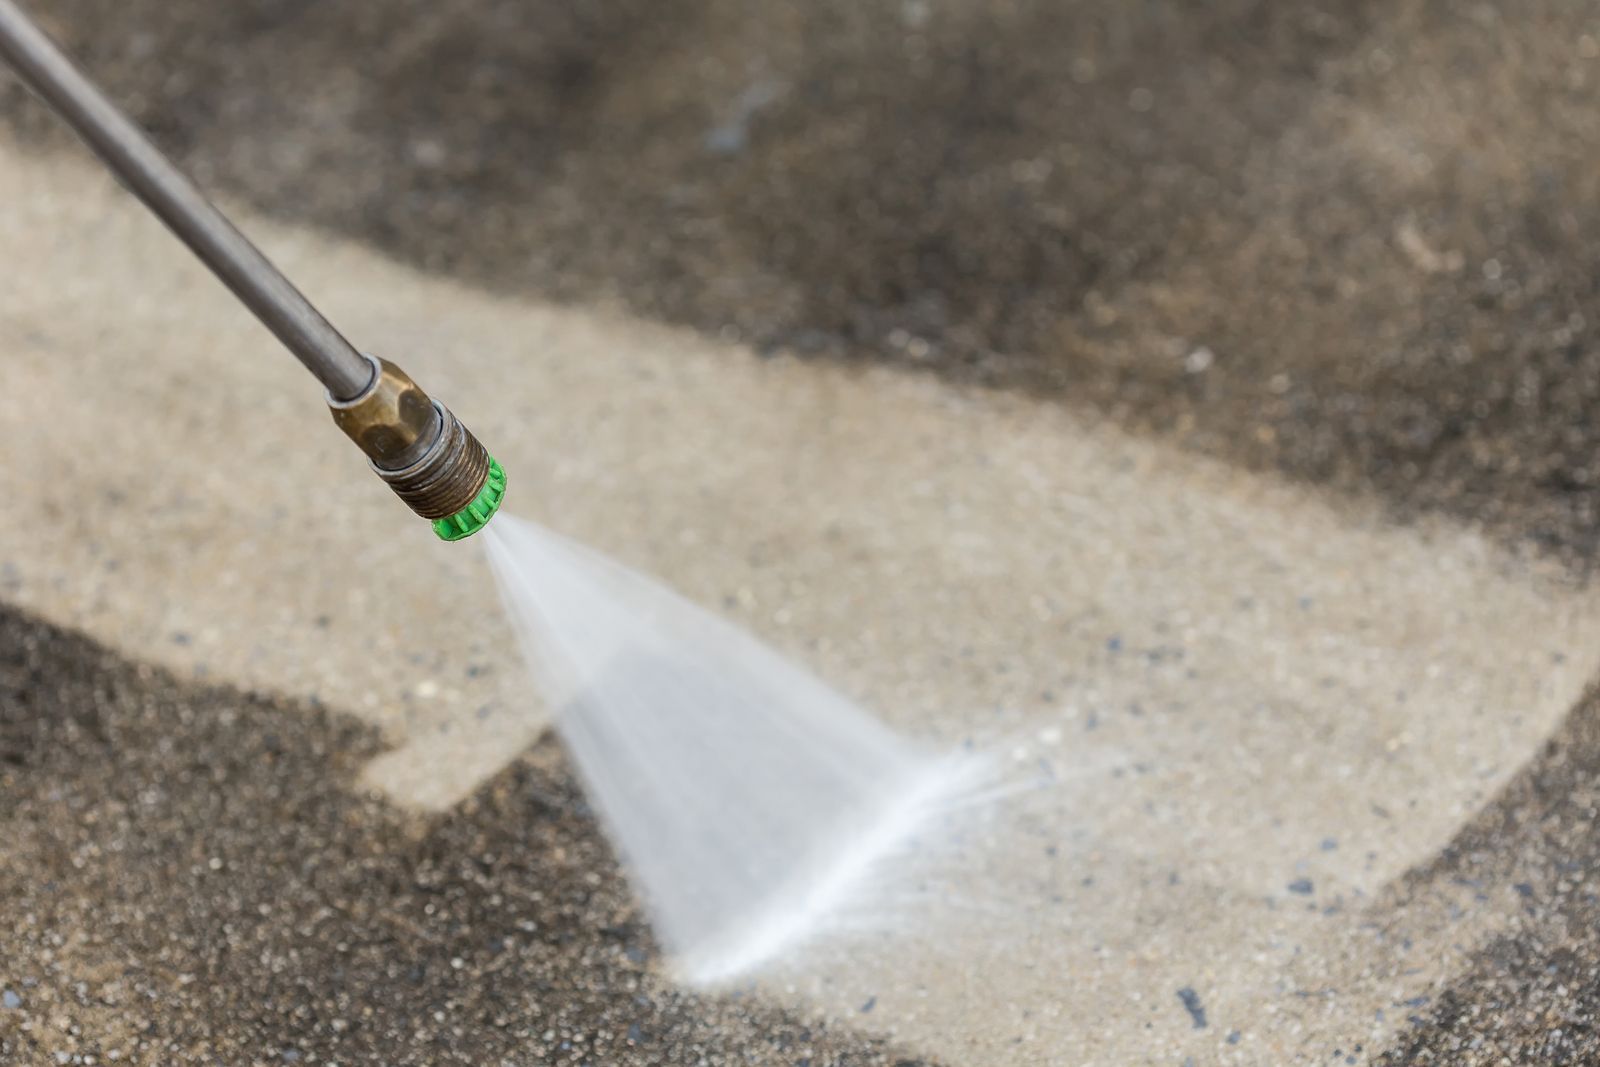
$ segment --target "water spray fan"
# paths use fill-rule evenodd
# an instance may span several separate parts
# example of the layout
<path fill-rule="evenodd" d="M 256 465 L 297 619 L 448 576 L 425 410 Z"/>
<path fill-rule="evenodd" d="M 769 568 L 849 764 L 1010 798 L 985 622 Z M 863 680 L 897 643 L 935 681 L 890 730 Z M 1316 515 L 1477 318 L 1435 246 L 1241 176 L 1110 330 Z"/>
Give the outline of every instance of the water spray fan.
<path fill-rule="evenodd" d="M 833 911 L 847 912 L 886 869 L 904 871 L 913 830 L 977 777 L 894 733 L 847 698 L 716 615 L 590 549 L 507 514 L 483 539 L 500 591 L 563 739 L 681 977 L 698 984 L 723 983 L 816 934 Z M 446 541 L 470 537 L 497 515 L 505 489 L 506 474 L 461 422 L 393 363 L 358 352 L 8 0 L 0 0 L 0 53 L 323 384 L 335 422 L 368 456 L 372 469 Z"/>
<path fill-rule="evenodd" d="M 322 383 L 336 424 L 362 449 L 375 473 L 445 541 L 461 540 L 483 528 L 498 511 L 506 485 L 505 472 L 464 425 L 393 363 L 359 352 L 50 39 L 12 0 L 0 0 L 0 58 L 10 63 L 25 84 L 65 120 L 113 172 L 183 242 Z"/>

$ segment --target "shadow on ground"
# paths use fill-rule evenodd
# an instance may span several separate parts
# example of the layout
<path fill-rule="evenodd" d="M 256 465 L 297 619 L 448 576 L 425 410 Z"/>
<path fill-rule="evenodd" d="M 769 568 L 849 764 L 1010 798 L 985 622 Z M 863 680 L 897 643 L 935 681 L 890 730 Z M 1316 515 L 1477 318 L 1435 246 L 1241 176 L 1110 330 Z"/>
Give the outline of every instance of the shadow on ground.
<path fill-rule="evenodd" d="M 341 716 L 227 690 L 191 688 L 70 634 L 0 609 L 0 998 L 0 1061 L 53 1063 L 58 1052 L 137 1063 L 640 1064 L 892 1064 L 915 1067 L 874 1039 L 817 1026 L 740 998 L 701 998 L 676 990 L 656 974 L 653 945 L 553 741 L 538 746 L 446 818 L 414 818 L 352 791 L 352 774 L 380 746 L 372 733 Z"/>

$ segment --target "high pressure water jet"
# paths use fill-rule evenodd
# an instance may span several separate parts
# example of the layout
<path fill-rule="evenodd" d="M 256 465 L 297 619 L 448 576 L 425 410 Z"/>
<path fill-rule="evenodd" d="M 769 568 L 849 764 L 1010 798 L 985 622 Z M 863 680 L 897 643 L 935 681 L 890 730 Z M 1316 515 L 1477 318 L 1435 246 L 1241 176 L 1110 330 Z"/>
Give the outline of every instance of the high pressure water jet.
<path fill-rule="evenodd" d="M 567 748 L 681 976 L 701 984 L 725 981 L 817 935 L 826 918 L 860 897 L 880 864 L 969 774 L 890 730 L 843 695 L 722 619 L 594 551 L 507 514 L 481 538 L 508 611 Z M 357 351 L 13 3 L 0 0 L 0 55 L 323 383 L 335 421 L 368 457 L 375 472 L 445 540 L 458 540 L 484 528 L 500 507 L 506 476 L 468 430 L 394 365 Z"/>
<path fill-rule="evenodd" d="M 460 540 L 480 530 L 498 510 L 505 488 L 505 472 L 461 422 L 393 363 L 359 352 L 64 53 L 12 0 L 0 0 L 0 55 L 30 88 L 75 130 L 130 191 L 134 192 L 322 383 L 335 423 L 363 450 L 373 469 L 414 512 L 430 521 L 441 539 Z"/>

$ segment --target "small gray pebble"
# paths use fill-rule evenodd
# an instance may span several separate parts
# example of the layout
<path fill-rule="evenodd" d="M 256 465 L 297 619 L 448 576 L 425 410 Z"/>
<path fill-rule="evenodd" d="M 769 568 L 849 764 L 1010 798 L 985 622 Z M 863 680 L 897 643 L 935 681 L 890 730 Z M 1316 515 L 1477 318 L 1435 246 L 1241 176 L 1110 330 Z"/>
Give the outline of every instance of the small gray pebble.
<path fill-rule="evenodd" d="M 4 1008 L 13 1010 L 18 1009 L 22 1006 L 22 1000 L 19 994 L 12 990 L 7 989 L 0 993 L 0 1003 Z"/>

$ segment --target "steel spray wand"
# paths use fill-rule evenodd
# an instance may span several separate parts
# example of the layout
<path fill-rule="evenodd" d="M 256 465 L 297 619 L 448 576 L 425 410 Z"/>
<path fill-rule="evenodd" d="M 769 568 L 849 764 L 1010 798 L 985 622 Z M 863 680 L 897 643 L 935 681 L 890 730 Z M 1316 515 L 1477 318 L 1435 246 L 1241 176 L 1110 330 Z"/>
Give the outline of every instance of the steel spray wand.
<path fill-rule="evenodd" d="M 187 246 L 323 384 L 334 420 L 368 457 L 373 470 L 445 540 L 459 540 L 481 529 L 498 510 L 505 488 L 504 470 L 445 406 L 433 400 L 396 365 L 357 351 L 247 238 L 243 236 L 143 132 L 93 84 L 12 0 L 0 0 L 0 57 L 16 70 L 22 81 L 66 121 L 114 173 Z"/>

